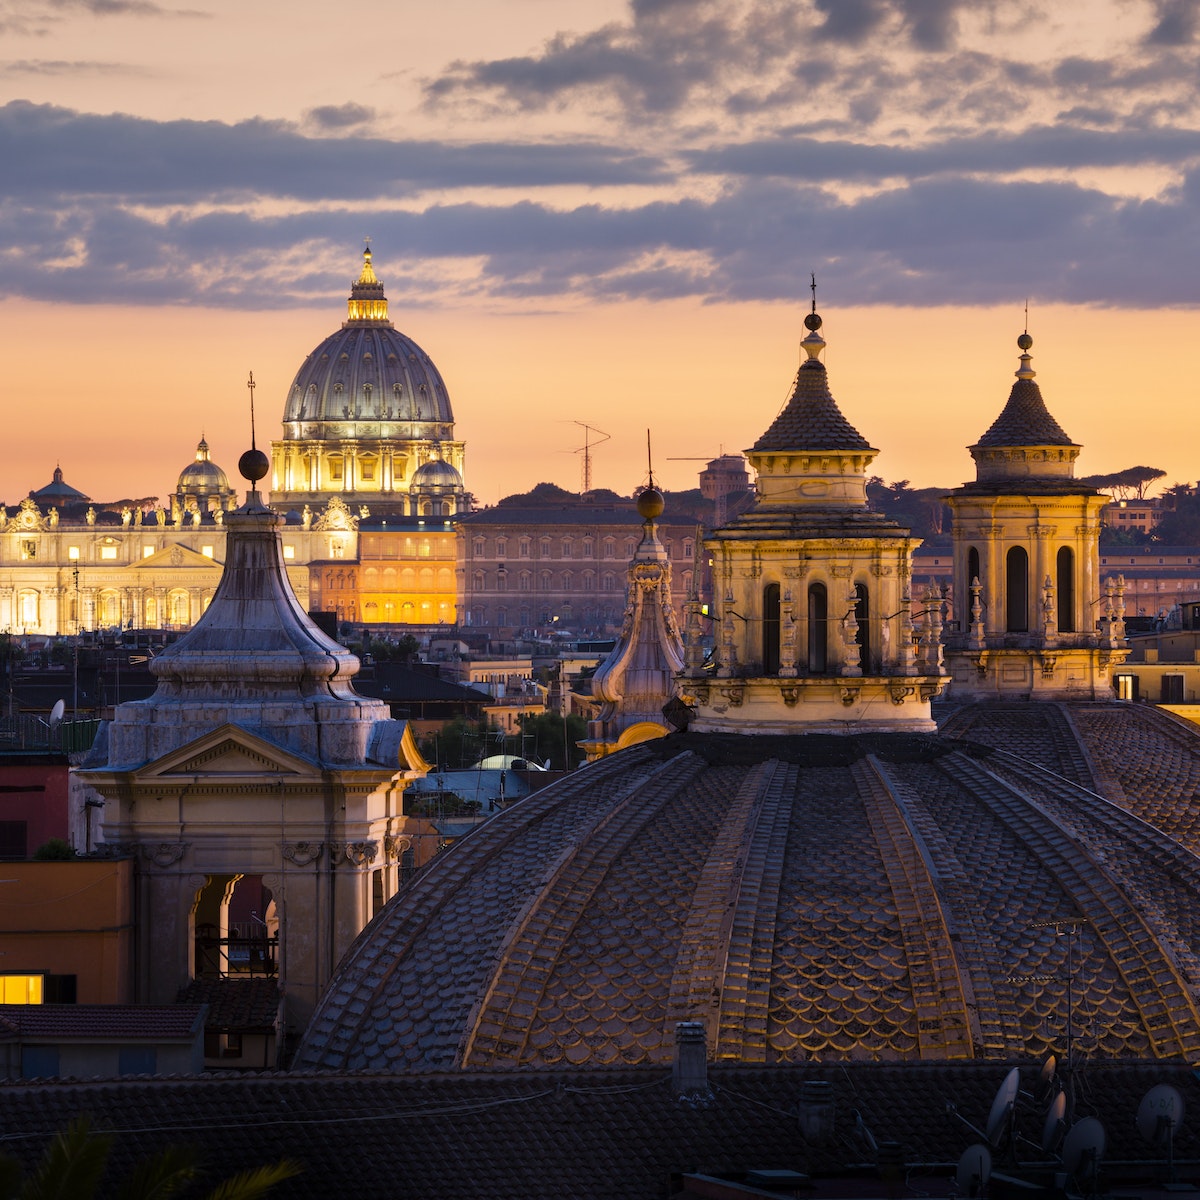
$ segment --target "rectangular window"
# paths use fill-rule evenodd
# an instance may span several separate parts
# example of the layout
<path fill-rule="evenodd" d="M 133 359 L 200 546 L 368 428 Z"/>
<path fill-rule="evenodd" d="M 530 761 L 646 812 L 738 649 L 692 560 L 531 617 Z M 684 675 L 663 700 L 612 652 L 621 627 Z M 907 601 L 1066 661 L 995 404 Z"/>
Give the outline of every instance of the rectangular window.
<path fill-rule="evenodd" d="M 0 859 L 9 860 L 24 860 L 27 856 L 27 822 L 22 820 L 0 820 Z"/>
<path fill-rule="evenodd" d="M 360 463 L 360 473 L 362 481 L 373 481 L 375 477 L 375 467 L 374 462 L 363 460 Z"/>
<path fill-rule="evenodd" d="M 338 459 L 333 459 L 328 462 L 329 478 L 331 482 L 340 482 L 343 478 L 343 470 L 342 461 Z"/>
<path fill-rule="evenodd" d="M 27 560 L 32 560 L 36 558 L 37 554 L 37 546 L 35 540 L 23 540 L 21 543 L 21 558 Z"/>
<path fill-rule="evenodd" d="M 0 974 L 0 1003 L 9 1004 L 44 1004 L 44 976 L 40 974 Z"/>
<path fill-rule="evenodd" d="M 118 556 L 118 548 L 115 546 L 100 546 L 100 559 L 106 561 L 115 561 Z"/>
<path fill-rule="evenodd" d="M 214 559 L 214 547 L 210 545 L 201 546 L 201 553 L 205 558 Z"/>
<path fill-rule="evenodd" d="M 143 546 L 142 551 L 142 556 L 144 559 L 152 556 L 155 552 L 155 548 L 152 546 Z"/>
<path fill-rule="evenodd" d="M 295 547 L 288 545 L 283 547 L 284 560 L 295 560 Z"/>
<path fill-rule="evenodd" d="M 77 546 L 70 546 L 68 549 L 68 557 L 70 561 L 78 561 L 80 558 L 80 548 Z"/>

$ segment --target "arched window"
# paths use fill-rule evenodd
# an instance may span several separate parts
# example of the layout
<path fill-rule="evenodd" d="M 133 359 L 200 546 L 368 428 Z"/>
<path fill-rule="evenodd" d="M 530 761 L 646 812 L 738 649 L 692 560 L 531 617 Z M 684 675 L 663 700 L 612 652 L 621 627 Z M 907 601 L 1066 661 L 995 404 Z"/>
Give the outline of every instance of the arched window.
<path fill-rule="evenodd" d="M 871 674 L 870 618 L 868 586 L 858 582 L 855 586 L 856 603 L 855 616 L 858 625 L 859 657 L 861 670 L 866 674 Z"/>
<path fill-rule="evenodd" d="M 776 675 L 780 668 L 780 587 L 778 583 L 768 583 L 763 590 L 762 633 L 762 671 L 764 675 Z"/>
<path fill-rule="evenodd" d="M 1011 547 L 1006 557 L 1006 631 L 1011 632 L 1027 632 L 1029 628 L 1029 608 L 1028 597 L 1029 565 L 1027 552 L 1021 547 Z"/>
<path fill-rule="evenodd" d="M 827 617 L 828 605 L 826 587 L 820 583 L 812 583 L 808 590 L 808 670 L 810 674 L 824 674 L 827 669 Z"/>
<path fill-rule="evenodd" d="M 967 576 L 966 583 L 968 590 L 976 579 L 980 579 L 982 583 L 980 572 L 980 556 L 978 548 L 974 547 L 970 547 L 968 551 L 967 560 Z"/>
<path fill-rule="evenodd" d="M 1056 586 L 1058 631 L 1063 632 L 1075 632 L 1075 600 L 1074 555 L 1071 548 L 1064 546 L 1059 549 L 1057 556 L 1057 573 Z"/>

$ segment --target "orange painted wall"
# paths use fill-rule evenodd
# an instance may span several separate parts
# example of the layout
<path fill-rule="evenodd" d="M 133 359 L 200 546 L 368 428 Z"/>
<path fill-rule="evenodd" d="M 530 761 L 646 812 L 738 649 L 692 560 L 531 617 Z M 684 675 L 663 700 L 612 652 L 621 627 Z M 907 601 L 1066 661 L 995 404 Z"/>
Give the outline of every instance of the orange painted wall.
<path fill-rule="evenodd" d="M 40 972 L 76 976 L 78 1003 L 133 1003 L 133 860 L 116 860 L 64 862 L 7 862 L 0 865 L 0 973 Z"/>

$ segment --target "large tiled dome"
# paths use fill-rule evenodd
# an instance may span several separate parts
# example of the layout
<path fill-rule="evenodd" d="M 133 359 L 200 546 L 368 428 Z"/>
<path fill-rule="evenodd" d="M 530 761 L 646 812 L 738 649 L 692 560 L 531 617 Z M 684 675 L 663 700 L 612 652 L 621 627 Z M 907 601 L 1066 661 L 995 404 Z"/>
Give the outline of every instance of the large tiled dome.
<path fill-rule="evenodd" d="M 444 381 L 431 359 L 414 341 L 396 329 L 389 318 L 383 285 L 373 271 L 370 250 L 366 251 L 361 275 L 353 285 L 348 303 L 348 319 L 307 356 L 289 388 L 283 417 L 285 440 L 318 437 L 354 437 L 357 433 L 347 422 L 388 428 L 391 436 L 451 437 L 452 409 Z"/>
<path fill-rule="evenodd" d="M 1192 995 L 1200 980 L 1200 863 L 1190 851 L 1101 796 L 1057 757 L 1047 771 L 1024 754 L 938 735 L 775 736 L 679 734 L 612 755 L 522 802 L 443 855 L 367 927 L 335 976 L 298 1052 L 299 1066 L 391 1070 L 668 1063 L 678 1021 L 702 1021 L 714 1060 L 767 1064 L 807 1061 L 1005 1058 L 1063 1048 L 1069 1019 L 1079 1047 L 1097 1057 L 1192 1058 L 1200 1047 L 1200 1021 Z"/>

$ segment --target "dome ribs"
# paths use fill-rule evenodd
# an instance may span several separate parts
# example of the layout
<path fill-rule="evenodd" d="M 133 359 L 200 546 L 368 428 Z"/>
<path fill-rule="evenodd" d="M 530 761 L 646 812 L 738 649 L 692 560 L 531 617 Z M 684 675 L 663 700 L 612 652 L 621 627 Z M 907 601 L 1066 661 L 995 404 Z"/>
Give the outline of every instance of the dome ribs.
<path fill-rule="evenodd" d="M 914 828 L 879 759 L 872 755 L 851 767 L 899 910 L 917 1020 L 921 1058 L 971 1058 L 983 1039 L 974 1015 L 974 1000 L 967 973 L 960 968 L 952 928 L 939 897 L 937 875 L 920 832 Z"/>
<path fill-rule="evenodd" d="M 1106 952 L 1121 978 L 1151 1040 L 1154 1054 L 1159 1057 L 1195 1056 L 1200 1047 L 1200 1020 L 1176 965 L 1158 952 L 1158 943 L 1143 917 L 1113 880 L 1107 866 L 1076 841 L 1080 833 L 1063 826 L 1023 790 L 960 754 L 939 761 L 940 769 L 958 780 L 1009 827 L 1061 886 L 1077 912 L 1044 912 L 1042 920 L 1079 916 L 1086 925 L 1081 937 L 1093 936 L 1097 950 Z"/>
<path fill-rule="evenodd" d="M 722 993 L 714 1057 L 764 1063 L 768 1060 L 767 1031 L 777 915 L 791 809 L 799 771 L 796 766 L 775 764 L 766 782 L 747 849 L 726 946 L 726 982 Z"/>
<path fill-rule="evenodd" d="M 709 850 L 683 927 L 663 1027 L 663 1045 L 672 1043 L 677 1021 L 704 1021 L 709 1044 L 720 1055 L 720 1018 L 725 990 L 738 991 L 744 1004 L 748 981 L 744 962 L 740 973 L 732 976 L 727 968 L 734 921 L 740 909 L 743 883 L 757 899 L 755 883 L 760 875 L 762 855 L 754 853 L 769 793 L 778 798 L 777 776 L 786 774 L 786 768 L 773 760 L 753 767 L 743 782 Z M 761 1022 L 765 1033 L 765 998 Z M 765 1061 L 761 1055 L 750 1061 Z M 742 1058 L 736 1051 L 731 1057 Z"/>
<path fill-rule="evenodd" d="M 538 888 L 504 942 L 482 1002 L 463 1041 L 458 1063 L 463 1067 L 517 1065 L 525 1061 L 532 1020 L 539 1010 L 549 979 L 568 944 L 571 933 L 613 864 L 621 857 L 646 824 L 703 772 L 706 763 L 688 751 L 658 767 L 614 803 L 583 843 L 573 842 Z M 561 1038 L 566 1029 L 550 1030 Z"/>
<path fill-rule="evenodd" d="M 486 980 L 465 975 L 480 959 L 460 953 L 463 941 L 497 942 L 562 844 L 583 838 L 613 803 L 613 795 L 629 792 L 629 773 L 650 757 L 637 746 L 619 762 L 606 760 L 550 790 L 538 791 L 434 860 L 438 870 L 424 869 L 359 937 L 347 954 L 336 984 L 326 993 L 297 1054 L 295 1066 L 353 1070 L 384 1058 L 392 1069 L 433 1062 L 449 1067 L 457 1050 L 472 1000 Z M 371 1021 L 383 1020 L 393 1041 L 385 1047 L 376 1046 Z M 521 846 L 521 855 L 505 854 L 515 844 Z M 419 969 L 412 964 L 424 954 Z"/>

